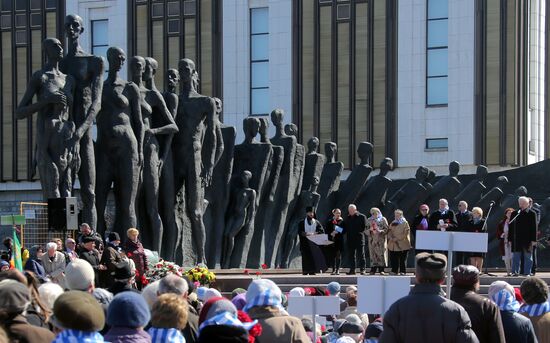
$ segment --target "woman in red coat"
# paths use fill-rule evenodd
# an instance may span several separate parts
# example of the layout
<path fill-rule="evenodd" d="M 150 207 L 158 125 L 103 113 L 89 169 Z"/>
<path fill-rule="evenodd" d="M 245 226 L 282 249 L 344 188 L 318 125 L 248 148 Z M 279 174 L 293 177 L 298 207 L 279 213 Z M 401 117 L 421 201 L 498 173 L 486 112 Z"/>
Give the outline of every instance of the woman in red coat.
<path fill-rule="evenodd" d="M 512 208 L 507 208 L 503 219 L 498 225 L 496 233 L 497 237 L 499 240 L 499 247 L 500 253 L 505 264 L 506 269 L 508 275 L 511 275 L 512 260 L 511 243 L 508 238 L 509 224 L 511 218 L 512 212 L 515 210 Z"/>
<path fill-rule="evenodd" d="M 147 269 L 147 258 L 142 244 L 139 240 L 139 231 L 135 228 L 131 228 L 127 230 L 127 236 L 128 238 L 125 243 L 123 249 L 128 257 L 134 261 L 136 270 L 135 280 L 137 285 L 138 289 L 142 290 L 142 277 Z"/>

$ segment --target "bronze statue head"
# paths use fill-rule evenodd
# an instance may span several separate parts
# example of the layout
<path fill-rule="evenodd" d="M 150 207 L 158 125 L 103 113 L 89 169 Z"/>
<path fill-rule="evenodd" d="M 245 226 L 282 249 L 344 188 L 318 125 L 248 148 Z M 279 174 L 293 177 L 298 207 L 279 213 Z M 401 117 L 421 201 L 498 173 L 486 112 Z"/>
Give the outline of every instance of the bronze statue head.
<path fill-rule="evenodd" d="M 179 61 L 178 65 L 178 69 L 182 82 L 186 83 L 190 83 L 193 82 L 193 79 L 196 73 L 197 73 L 196 69 L 195 64 L 192 60 L 188 58 L 184 58 Z"/>
<path fill-rule="evenodd" d="M 46 38 L 43 42 L 43 48 L 47 57 L 49 61 L 60 61 L 63 57 L 63 49 L 60 41 L 56 38 Z"/>
<path fill-rule="evenodd" d="M 121 48 L 117 47 L 110 47 L 107 51 L 107 58 L 109 65 L 109 70 L 116 71 L 116 72 L 120 71 L 120 70 L 124 64 L 126 59 L 126 56 L 124 52 Z"/>
<path fill-rule="evenodd" d="M 325 155 L 327 159 L 327 163 L 332 162 L 336 155 L 337 151 L 337 144 L 333 142 L 327 142 L 324 147 L 325 149 Z"/>
<path fill-rule="evenodd" d="M 248 117 L 243 120 L 243 130 L 245 134 L 246 137 L 250 139 L 254 139 L 258 133 L 259 131 L 260 125 L 260 121 L 258 118 L 252 117 Z"/>
<path fill-rule="evenodd" d="M 79 15 L 75 14 L 70 14 L 65 17 L 65 21 L 64 24 L 67 37 L 71 40 L 75 40 L 79 38 L 80 34 L 84 33 L 83 21 L 81 17 Z"/>
<path fill-rule="evenodd" d="M 132 81 L 136 82 L 141 81 L 142 77 L 145 67 L 146 63 L 144 58 L 140 56 L 134 56 L 130 58 L 129 65 L 130 73 L 129 73 L 132 80 Z"/>
<path fill-rule="evenodd" d="M 178 70 L 176 69 L 172 68 L 167 70 L 166 78 L 167 78 L 168 87 L 175 89 L 178 85 L 180 80 L 180 76 Z"/>
<path fill-rule="evenodd" d="M 282 127 L 283 123 L 284 111 L 281 109 L 274 109 L 271 113 L 270 118 L 271 116 L 271 120 L 275 127 L 278 127 L 276 128 Z"/>
<path fill-rule="evenodd" d="M 383 159 L 380 164 L 380 170 L 379 175 L 385 176 L 389 171 L 393 170 L 393 161 L 391 158 L 387 157 Z"/>
<path fill-rule="evenodd" d="M 145 57 L 145 66 L 143 74 L 143 80 L 146 81 L 153 79 L 154 76 L 158 67 L 158 63 L 154 58 L 150 57 Z"/>
<path fill-rule="evenodd" d="M 297 125 L 293 123 L 288 123 L 290 124 L 285 125 L 284 130 L 287 135 L 297 137 L 298 133 L 298 129 Z"/>
<path fill-rule="evenodd" d="M 373 145 L 369 142 L 360 142 L 357 151 L 358 155 L 362 162 L 366 162 L 371 155 L 372 155 L 373 149 Z"/>
<path fill-rule="evenodd" d="M 460 163 L 457 161 L 451 161 L 449 165 L 449 175 L 453 177 L 459 176 L 458 175 L 460 168 Z"/>
<path fill-rule="evenodd" d="M 311 137 L 308 141 L 307 145 L 308 147 L 308 153 L 313 153 L 317 151 L 319 144 L 319 139 L 316 137 Z"/>

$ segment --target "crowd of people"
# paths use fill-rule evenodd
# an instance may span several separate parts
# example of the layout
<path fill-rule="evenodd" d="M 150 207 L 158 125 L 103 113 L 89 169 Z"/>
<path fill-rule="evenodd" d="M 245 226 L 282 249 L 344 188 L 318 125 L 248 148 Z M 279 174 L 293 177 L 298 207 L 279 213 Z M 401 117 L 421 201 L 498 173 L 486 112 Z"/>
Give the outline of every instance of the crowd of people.
<path fill-rule="evenodd" d="M 394 211 L 394 217 L 389 220 L 383 216 L 379 208 L 371 207 L 369 217 L 359 212 L 354 204 L 348 205 L 348 214 L 344 219 L 341 209 L 333 209 L 331 218 L 324 224 L 315 218 L 314 208 L 308 206 L 306 216 L 300 224 L 300 248 L 302 256 L 303 274 L 313 274 L 325 271 L 331 267 L 331 275 L 339 275 L 342 257 L 348 253 L 350 268 L 348 274 L 354 275 L 357 267 L 362 275 L 366 273 L 366 263 L 365 250 L 368 250 L 371 276 L 377 273 L 385 275 L 386 268 L 390 268 L 390 275 L 405 275 L 409 253 L 413 248 L 417 232 L 423 230 L 479 233 L 488 232 L 483 210 L 479 207 L 468 208 L 466 201 L 460 201 L 456 212 L 449 208 L 447 199 L 439 199 L 439 209 L 431 213 L 428 205 L 424 204 L 419 207 L 419 211 L 410 225 L 400 208 Z M 497 238 L 500 244 L 500 251 L 508 275 L 534 275 L 536 271 L 536 254 L 538 227 L 540 215 L 534 207 L 532 199 L 525 197 L 518 197 L 518 209 L 508 208 L 497 228 Z M 471 253 L 457 252 L 454 265 L 467 264 L 474 266 L 481 271 L 484 263 L 484 253 Z M 308 236 L 325 233 L 332 243 L 324 247 L 320 247 L 308 240 Z M 414 249 L 415 254 L 425 251 Z M 321 262 L 319 256 L 325 256 Z"/>
<path fill-rule="evenodd" d="M 447 259 L 444 254 L 423 252 L 415 256 L 416 283 L 409 294 L 395 302 L 383 316 L 363 313 L 357 305 L 358 297 L 377 297 L 352 285 L 344 289 L 338 282 L 333 281 L 324 287 L 296 287 L 285 294 L 271 279 L 252 279 L 247 289 L 239 288 L 224 296 L 216 288 L 198 287 L 185 276 L 170 274 L 139 289 L 133 281 L 135 275 L 130 272 L 123 280 L 117 272 L 114 278 L 116 287 L 108 289 L 98 287 L 95 268 L 86 260 L 74 257 L 66 266 L 62 278 L 41 280 L 31 271 L 22 272 L 12 269 L 0 272 L 0 342 L 53 342 L 58 343 L 131 342 L 135 343 L 166 342 L 260 342 L 335 343 L 413 342 L 512 342 L 517 343 L 550 342 L 550 308 L 547 283 L 536 277 L 527 277 L 517 290 L 504 281 L 495 281 L 489 286 L 488 297 L 479 295 L 479 269 L 470 265 L 460 265 L 452 270 L 453 283 L 450 300 L 446 298 L 441 286 L 446 276 Z M 310 317 L 298 317 L 290 315 L 287 307 L 292 298 L 305 296 L 337 296 L 340 304 L 334 315 L 325 316 L 315 324 Z"/>

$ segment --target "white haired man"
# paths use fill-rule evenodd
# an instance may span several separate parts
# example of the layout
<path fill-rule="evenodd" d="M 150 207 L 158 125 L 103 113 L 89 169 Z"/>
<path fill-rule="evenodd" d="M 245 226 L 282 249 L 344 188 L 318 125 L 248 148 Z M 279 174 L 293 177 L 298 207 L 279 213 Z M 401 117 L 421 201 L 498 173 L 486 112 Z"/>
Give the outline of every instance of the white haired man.
<path fill-rule="evenodd" d="M 54 242 L 50 242 L 46 244 L 47 253 L 40 257 L 43 266 L 47 277 L 52 281 L 60 285 L 61 287 L 66 288 L 65 281 L 65 274 L 66 260 L 64 254 L 58 251 L 57 250 L 57 244 Z"/>
<path fill-rule="evenodd" d="M 532 252 L 533 248 L 536 244 L 538 227 L 537 222 L 537 215 L 529 206 L 529 199 L 523 196 L 518 198 L 519 209 L 511 214 L 511 222 L 509 225 L 509 230 L 508 235 L 511 245 L 513 257 L 512 264 L 512 274 L 516 276 L 520 274 L 530 275 L 533 262 Z"/>
<path fill-rule="evenodd" d="M 367 227 L 367 217 L 358 211 L 356 205 L 350 204 L 348 207 L 348 215 L 342 223 L 346 237 L 346 246 L 347 250 L 350 255 L 350 269 L 347 275 L 354 275 L 356 264 L 358 264 L 362 275 L 364 272 L 366 263 L 364 250 L 365 244 L 365 231 Z"/>

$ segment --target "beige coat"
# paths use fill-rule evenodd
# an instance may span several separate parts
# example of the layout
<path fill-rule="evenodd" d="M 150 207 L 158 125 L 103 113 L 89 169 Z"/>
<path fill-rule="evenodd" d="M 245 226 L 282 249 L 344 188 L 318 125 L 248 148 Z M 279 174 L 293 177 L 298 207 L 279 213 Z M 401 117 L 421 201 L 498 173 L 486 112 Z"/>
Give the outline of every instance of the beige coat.
<path fill-rule="evenodd" d="M 401 224 L 394 223 L 390 223 L 387 236 L 387 246 L 389 251 L 403 251 L 411 249 L 410 232 L 410 228 L 408 223 L 405 219 Z"/>
<path fill-rule="evenodd" d="M 66 288 L 65 279 L 65 273 L 64 275 L 66 264 L 65 255 L 57 250 L 53 261 L 50 260 L 47 252 L 41 256 L 42 265 L 44 268 L 46 275 L 50 278 L 52 282 L 59 284 L 61 287 Z"/>
<path fill-rule="evenodd" d="M 550 313 L 546 313 L 542 315 L 530 317 L 525 313 L 520 313 L 530 319 L 535 331 L 536 337 L 537 335 L 538 342 L 550 342 Z"/>
<path fill-rule="evenodd" d="M 254 340 L 259 343 L 283 342 L 294 343 L 310 343 L 311 341 L 304 328 L 300 319 L 291 316 L 274 307 L 266 306 L 268 307 L 255 307 L 251 308 L 248 314 L 253 319 L 257 319 L 262 328 L 262 334 Z"/>

